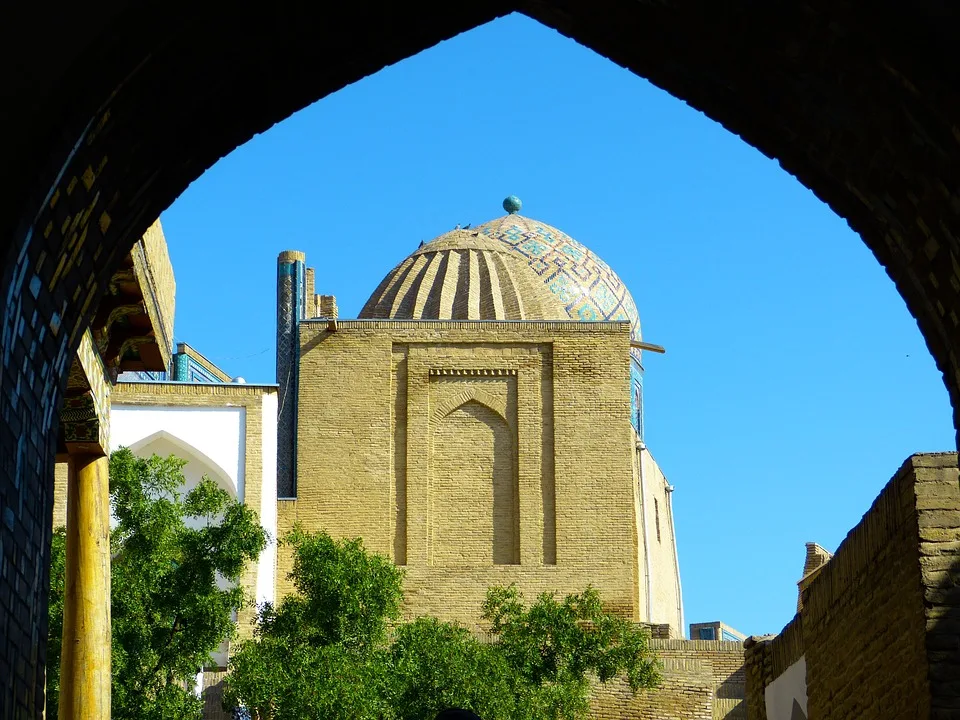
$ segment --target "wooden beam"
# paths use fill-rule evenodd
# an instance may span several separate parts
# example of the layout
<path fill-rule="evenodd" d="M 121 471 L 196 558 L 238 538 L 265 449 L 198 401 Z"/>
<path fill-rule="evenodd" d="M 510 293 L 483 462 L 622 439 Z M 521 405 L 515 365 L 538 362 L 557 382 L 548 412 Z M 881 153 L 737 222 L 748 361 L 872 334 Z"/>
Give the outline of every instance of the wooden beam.
<path fill-rule="evenodd" d="M 654 352 L 661 354 L 665 354 L 666 351 L 664 347 L 659 345 L 640 341 L 631 341 L 631 347 Z"/>

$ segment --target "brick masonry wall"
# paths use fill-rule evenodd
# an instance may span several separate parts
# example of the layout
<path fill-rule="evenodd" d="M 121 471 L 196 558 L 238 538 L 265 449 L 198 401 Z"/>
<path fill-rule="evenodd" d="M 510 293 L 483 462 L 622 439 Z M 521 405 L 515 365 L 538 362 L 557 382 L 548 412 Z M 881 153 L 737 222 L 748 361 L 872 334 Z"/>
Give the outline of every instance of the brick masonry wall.
<path fill-rule="evenodd" d="M 619 680 L 602 685 L 596 683 L 591 700 L 591 717 L 600 720 L 646 719 L 655 720 L 677 719 L 688 720 L 742 720 L 746 718 L 744 651 L 740 642 L 663 639 L 651 639 L 651 645 L 663 664 L 663 682 L 659 688 L 652 690 L 642 690 L 634 695 L 625 681 Z"/>
<path fill-rule="evenodd" d="M 638 553 L 639 575 L 638 597 L 642 615 L 646 616 L 647 602 L 650 606 L 648 621 L 673 625 L 676 637 L 680 637 L 682 623 L 675 536 L 667 479 L 648 448 L 637 450 L 634 469 L 637 511 Z M 647 599 L 647 553 L 649 553 L 649 563 L 651 598 Z M 646 523 L 646 543 L 644 539 L 644 519 Z M 635 432 L 632 436 L 635 442 L 639 439 Z M 646 493 L 641 497 L 642 489 Z"/>
<path fill-rule="evenodd" d="M 960 495 L 956 453 L 911 455 L 884 489 L 859 524 L 851 530 L 833 557 L 804 593 L 803 610 L 777 638 L 751 638 L 746 644 L 749 720 L 767 720 L 762 701 L 764 688 L 802 654 L 806 658 L 809 717 L 843 720 L 894 717 L 960 718 L 960 690 L 956 682 L 960 661 L 960 586 Z"/>
<path fill-rule="evenodd" d="M 798 615 L 776 636 L 771 635 L 748 638 L 745 642 L 745 668 L 747 716 L 749 720 L 767 720 L 764 693 L 764 688 L 803 656 L 802 618 Z"/>
<path fill-rule="evenodd" d="M 960 717 L 960 573 L 960 482 L 956 452 L 913 456 L 910 460 L 916 481 L 914 487 L 916 499 L 920 567 L 923 584 L 923 619 L 926 632 L 925 643 L 930 701 L 930 715 L 938 720 L 954 720 Z"/>
<path fill-rule="evenodd" d="M 297 521 L 340 537 L 362 537 L 368 549 L 389 555 L 406 568 L 406 614 L 428 614 L 473 625 L 479 620 L 480 605 L 489 585 L 517 582 L 530 598 L 543 591 L 577 592 L 592 582 L 612 609 L 639 621 L 636 512 L 634 496 L 632 431 L 629 421 L 629 325 L 620 323 L 522 322 L 436 322 L 343 321 L 333 333 L 325 323 L 303 323 L 298 421 L 298 498 L 279 502 L 280 534 Z M 517 474 L 509 482 L 517 494 L 503 493 L 519 516 L 499 512 L 497 497 L 490 499 L 490 478 L 465 470 L 453 472 L 450 457 L 486 457 L 502 454 L 502 465 Z M 449 549 L 459 545 L 447 532 L 459 525 L 467 546 L 488 544 L 509 515 L 507 563 L 475 552 L 471 557 L 455 558 Z M 476 432 L 461 432 L 458 440 L 443 433 L 451 413 L 466 400 L 481 404 L 502 420 L 474 421 Z M 475 526 L 440 516 L 450 487 L 457 488 L 456 506 L 470 504 Z M 278 597 L 289 591 L 290 555 L 281 548 L 278 563 Z"/>
<path fill-rule="evenodd" d="M 233 714 L 224 710 L 222 705 L 223 691 L 223 681 L 227 673 L 222 669 L 204 671 L 202 696 L 203 700 L 203 720 L 233 720 Z"/>

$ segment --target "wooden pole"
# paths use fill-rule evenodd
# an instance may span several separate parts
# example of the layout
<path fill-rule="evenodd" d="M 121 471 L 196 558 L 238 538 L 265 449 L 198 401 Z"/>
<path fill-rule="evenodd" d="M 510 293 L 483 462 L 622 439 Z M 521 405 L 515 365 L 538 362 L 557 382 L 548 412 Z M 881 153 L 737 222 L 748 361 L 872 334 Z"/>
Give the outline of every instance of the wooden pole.
<path fill-rule="evenodd" d="M 631 347 L 651 351 L 657 353 L 664 354 L 666 351 L 664 347 L 656 344 L 640 341 L 631 340 Z"/>
<path fill-rule="evenodd" d="M 61 682 L 59 720 L 110 720 L 111 708 L 110 549 L 109 539 L 110 521 L 108 476 L 109 460 L 103 454 L 78 454 L 70 456 L 67 495 L 64 619 L 61 664 Z"/>

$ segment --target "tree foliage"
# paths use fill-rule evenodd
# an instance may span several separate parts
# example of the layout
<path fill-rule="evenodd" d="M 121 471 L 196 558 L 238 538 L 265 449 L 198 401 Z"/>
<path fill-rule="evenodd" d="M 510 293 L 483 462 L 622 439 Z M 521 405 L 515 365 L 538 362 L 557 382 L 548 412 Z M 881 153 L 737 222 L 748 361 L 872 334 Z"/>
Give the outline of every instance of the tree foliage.
<path fill-rule="evenodd" d="M 257 558 L 268 540 L 254 513 L 206 477 L 184 495 L 183 461 L 175 457 L 140 459 L 124 448 L 111 455 L 109 473 L 113 528 L 111 532 L 112 718 L 119 719 L 201 718 L 202 706 L 191 690 L 196 674 L 222 642 L 234 636 L 233 612 L 247 600 L 238 582 L 246 565 Z M 59 686 L 59 629 L 62 631 L 64 556 L 63 530 L 54 537 L 50 605 L 51 642 L 48 647 L 51 662 L 48 666 L 48 717 L 56 717 Z"/>
<path fill-rule="evenodd" d="M 292 578 L 296 592 L 260 611 L 256 633 L 232 656 L 225 700 L 229 706 L 245 708 L 253 719 L 414 720 L 431 717 L 446 706 L 468 708 L 487 720 L 576 720 L 586 715 L 591 678 L 604 682 L 623 675 L 635 691 L 659 683 L 659 667 L 649 648 L 646 631 L 603 609 L 598 592 L 593 588 L 562 598 L 545 593 L 529 606 L 515 586 L 490 588 L 482 610 L 482 619 L 489 625 L 490 639 L 486 642 L 459 625 L 425 617 L 409 622 L 397 622 L 402 602 L 402 571 L 384 557 L 365 551 L 360 540 L 335 541 L 324 533 L 306 533 L 297 528 L 283 540 L 294 548 Z"/>

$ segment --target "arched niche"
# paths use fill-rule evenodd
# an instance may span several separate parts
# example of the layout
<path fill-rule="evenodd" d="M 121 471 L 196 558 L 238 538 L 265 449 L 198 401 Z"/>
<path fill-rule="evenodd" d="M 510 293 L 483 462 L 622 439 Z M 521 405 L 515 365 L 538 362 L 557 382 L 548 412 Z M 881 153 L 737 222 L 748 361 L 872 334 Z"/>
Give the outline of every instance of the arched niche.
<path fill-rule="evenodd" d="M 231 477 L 229 473 L 207 455 L 190 443 L 168 430 L 160 430 L 129 445 L 129 449 L 139 457 L 148 457 L 154 453 L 163 457 L 172 454 L 188 462 L 184 467 L 186 482 L 184 493 L 195 487 L 201 477 L 206 476 L 213 480 L 234 499 L 239 499 L 236 479 Z"/>
<path fill-rule="evenodd" d="M 503 416 L 490 407 L 470 398 L 445 414 L 432 429 L 429 511 L 430 529 L 429 564 L 436 566 L 466 567 L 518 564 L 520 535 L 516 435 Z"/>

